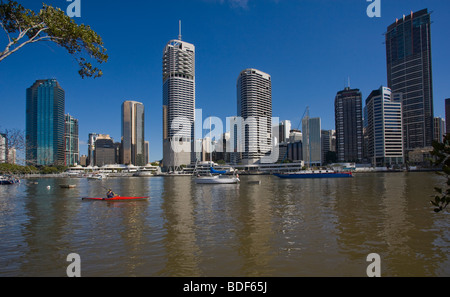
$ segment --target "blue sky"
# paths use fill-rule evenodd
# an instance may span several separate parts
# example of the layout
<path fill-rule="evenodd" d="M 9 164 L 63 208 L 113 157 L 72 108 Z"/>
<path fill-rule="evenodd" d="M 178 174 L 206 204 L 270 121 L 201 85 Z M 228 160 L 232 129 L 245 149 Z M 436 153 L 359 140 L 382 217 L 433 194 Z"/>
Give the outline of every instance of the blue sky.
<path fill-rule="evenodd" d="M 251 67 L 269 73 L 272 77 L 272 94 L 273 116 L 285 120 L 291 120 L 293 129 L 298 127 L 305 108 L 309 106 L 311 116 L 322 118 L 322 129 L 334 129 L 334 99 L 337 92 L 345 87 L 350 77 L 350 87 L 361 89 L 364 99 L 373 91 L 386 83 L 386 66 L 383 34 L 388 26 L 404 14 L 426 8 L 432 11 L 432 43 L 434 106 L 435 116 L 444 116 L 444 99 L 450 97 L 450 63 L 449 54 L 450 2 L 446 0 L 381 0 L 381 18 L 369 18 L 366 13 L 369 2 L 361 0 L 174 0 L 157 1 L 81 0 L 81 18 L 75 18 L 76 22 L 87 24 L 102 36 L 109 55 L 109 63 L 102 65 L 103 77 L 96 79 L 83 79 L 79 76 L 76 62 L 65 50 L 51 43 L 31 44 L 0 63 L 0 130 L 16 128 L 25 130 L 25 92 L 36 79 L 57 78 L 66 93 L 66 112 L 79 119 L 80 154 L 87 154 L 87 135 L 92 132 L 110 134 L 116 142 L 120 140 L 120 110 L 123 100 L 135 100 L 144 103 L 146 116 L 146 138 L 150 143 L 150 161 L 162 159 L 162 51 L 168 41 L 178 37 L 178 21 L 182 19 L 182 35 L 184 40 L 196 45 L 196 108 L 202 108 L 204 119 L 211 115 L 223 118 L 236 115 L 236 80 L 241 70 Z M 41 7 L 41 1 L 18 1 L 28 8 L 36 10 Z M 65 0 L 49 0 L 45 3 L 65 9 L 70 3 Z M 3 50 L 6 40 L 0 31 L 0 50 Z"/>

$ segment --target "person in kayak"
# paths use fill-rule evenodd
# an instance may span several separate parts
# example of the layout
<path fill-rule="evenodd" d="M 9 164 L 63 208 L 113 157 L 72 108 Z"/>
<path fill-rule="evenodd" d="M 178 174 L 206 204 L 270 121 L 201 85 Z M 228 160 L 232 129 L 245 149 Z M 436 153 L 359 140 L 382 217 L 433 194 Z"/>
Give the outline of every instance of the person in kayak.
<path fill-rule="evenodd" d="M 106 195 L 108 199 L 111 198 L 116 197 L 114 196 L 118 196 L 110 189 L 109 189 Z"/>

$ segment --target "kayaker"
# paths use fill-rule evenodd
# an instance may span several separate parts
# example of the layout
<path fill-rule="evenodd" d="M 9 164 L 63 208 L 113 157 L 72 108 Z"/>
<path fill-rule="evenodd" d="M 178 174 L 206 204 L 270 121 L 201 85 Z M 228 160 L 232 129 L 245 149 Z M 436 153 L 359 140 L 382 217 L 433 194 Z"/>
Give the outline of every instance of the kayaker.
<path fill-rule="evenodd" d="M 106 195 L 108 199 L 109 198 L 112 198 L 116 196 L 116 194 L 110 189 L 109 189 Z"/>

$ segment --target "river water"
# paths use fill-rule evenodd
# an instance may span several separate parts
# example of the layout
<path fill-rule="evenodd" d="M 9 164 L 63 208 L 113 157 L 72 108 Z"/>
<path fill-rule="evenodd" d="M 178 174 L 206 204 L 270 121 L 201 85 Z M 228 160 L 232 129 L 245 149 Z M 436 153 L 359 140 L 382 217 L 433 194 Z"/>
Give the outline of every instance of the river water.
<path fill-rule="evenodd" d="M 274 176 L 242 176 L 240 185 L 198 185 L 189 177 L 120 177 L 96 181 L 84 179 L 44 178 L 23 180 L 20 185 L 0 186 L 0 276 L 66 276 L 68 254 L 76 253 L 80 256 L 81 276 L 235 276 L 239 277 L 268 276 L 365 276 L 370 252 L 380 254 L 381 276 L 450 276 L 450 217 L 448 212 L 435 214 L 429 202 L 436 186 L 442 186 L 444 180 L 434 173 L 362 173 L 348 179 L 280 179 Z M 105 197 L 107 187 L 124 196 L 151 196 L 147 201 L 112 202 L 98 201 L 82 201 L 80 197 Z M 77 186 L 72 189 L 63 189 L 58 186 L 69 183 Z M 261 181 L 257 185 L 248 181 Z"/>

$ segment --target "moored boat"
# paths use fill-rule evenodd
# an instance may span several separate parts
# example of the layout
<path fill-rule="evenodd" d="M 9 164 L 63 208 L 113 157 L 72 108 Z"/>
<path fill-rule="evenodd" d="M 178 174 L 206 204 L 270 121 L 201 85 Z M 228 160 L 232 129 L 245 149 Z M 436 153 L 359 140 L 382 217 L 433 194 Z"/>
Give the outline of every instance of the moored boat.
<path fill-rule="evenodd" d="M 195 181 L 196 183 L 201 184 L 235 184 L 239 182 L 239 178 L 235 177 L 217 175 L 215 176 L 201 176 L 196 178 Z"/>
<path fill-rule="evenodd" d="M 198 176 L 195 178 L 195 182 L 199 184 L 235 184 L 239 182 L 239 177 L 235 173 L 231 176 L 227 175 L 221 175 L 226 173 L 226 171 L 218 171 L 216 170 L 212 167 L 210 167 L 210 175 L 204 176 Z M 214 174 L 219 174 L 217 175 L 212 175 Z"/>
<path fill-rule="evenodd" d="M 107 177 L 106 174 L 98 173 L 99 174 L 94 174 L 87 176 L 88 179 L 95 180 L 102 180 Z"/>
<path fill-rule="evenodd" d="M 10 176 L 0 176 L 0 185 L 10 185 L 20 183 L 20 180 L 17 178 Z"/>
<path fill-rule="evenodd" d="M 289 179 L 300 178 L 348 178 L 353 176 L 351 172 L 341 172 L 330 170 L 306 170 L 304 171 L 295 172 L 283 173 L 279 173 L 273 174 L 276 176 L 282 178 L 291 178 Z"/>

